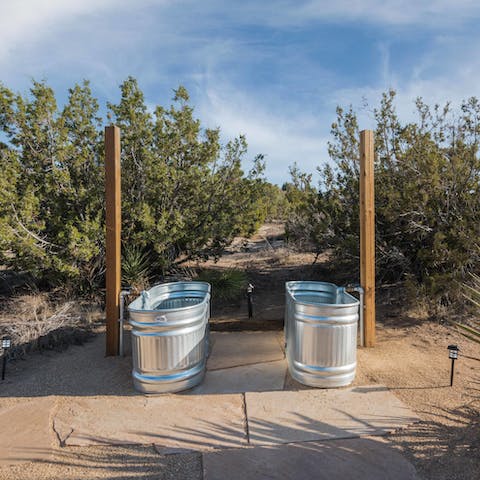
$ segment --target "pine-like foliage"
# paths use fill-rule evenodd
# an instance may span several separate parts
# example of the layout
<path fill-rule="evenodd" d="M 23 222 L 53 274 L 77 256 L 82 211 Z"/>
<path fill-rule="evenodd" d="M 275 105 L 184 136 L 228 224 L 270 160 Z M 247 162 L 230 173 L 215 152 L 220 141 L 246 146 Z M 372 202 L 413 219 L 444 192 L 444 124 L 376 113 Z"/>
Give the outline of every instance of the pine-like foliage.
<path fill-rule="evenodd" d="M 71 89 L 63 110 L 58 108 L 53 90 L 43 82 L 33 82 L 29 96 L 17 95 L 0 83 L 0 264 L 33 274 L 39 281 L 49 285 L 71 285 L 78 291 L 88 291 L 100 285 L 104 271 L 104 239 L 105 235 L 104 204 L 103 128 L 96 99 L 86 81 Z M 122 130 L 122 240 L 124 245 L 132 245 L 151 256 L 153 264 L 164 270 L 173 264 L 193 258 L 201 259 L 218 256 L 226 245 L 239 233 L 252 233 L 265 218 L 266 210 L 261 201 L 266 183 L 263 177 L 264 162 L 262 156 L 256 157 L 251 171 L 244 175 L 241 164 L 247 153 L 246 139 L 240 136 L 222 147 L 218 130 L 203 129 L 193 113 L 187 91 L 182 87 L 176 89 L 172 107 L 158 106 L 152 114 L 135 79 L 129 77 L 121 86 L 120 102 L 108 104 L 109 116 Z"/>
<path fill-rule="evenodd" d="M 394 103 L 395 91 L 384 93 L 380 106 L 373 111 L 376 123 L 375 140 L 375 188 L 377 275 L 379 279 L 398 280 L 406 277 L 413 278 L 434 296 L 448 302 L 457 288 L 458 283 L 468 271 L 478 272 L 480 267 L 480 163 L 479 152 L 480 130 L 480 102 L 474 97 L 462 104 L 459 111 L 453 112 L 450 105 L 429 107 L 420 99 L 416 100 L 417 122 L 402 123 L 397 116 Z M 292 182 L 289 187 L 300 195 L 287 228 L 291 237 L 312 243 L 319 250 L 330 248 L 334 251 L 336 261 L 358 267 L 359 237 L 359 131 L 357 117 L 354 111 L 337 108 L 337 121 L 332 126 L 332 140 L 328 148 L 333 164 L 319 169 L 321 180 L 319 188 L 312 187 L 310 179 L 301 189 Z M 301 225 L 309 225 L 303 231 Z"/>

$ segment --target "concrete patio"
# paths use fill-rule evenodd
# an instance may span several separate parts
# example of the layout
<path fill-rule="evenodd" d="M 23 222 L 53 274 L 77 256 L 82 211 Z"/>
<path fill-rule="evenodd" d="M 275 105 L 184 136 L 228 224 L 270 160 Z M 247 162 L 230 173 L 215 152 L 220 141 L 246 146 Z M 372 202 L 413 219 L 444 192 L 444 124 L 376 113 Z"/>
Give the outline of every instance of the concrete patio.
<path fill-rule="evenodd" d="M 348 388 L 325 390 L 292 387 L 287 372 L 281 332 L 212 333 L 212 351 L 205 380 L 200 386 L 181 394 L 143 395 L 133 392 L 128 374 L 130 358 L 104 358 L 102 335 L 83 347 L 71 347 L 67 352 L 50 355 L 42 368 L 33 364 L 25 376 L 20 370 L 11 373 L 0 398 L 0 423 L 8 426 L 0 431 L 0 467 L 38 460 L 46 462 L 71 448 L 134 445 L 152 446 L 158 458 L 173 455 L 179 460 L 194 453 L 204 458 L 193 469 L 202 469 L 195 478 L 223 479 L 228 468 L 228 479 L 299 478 L 329 478 L 341 468 L 347 478 L 390 479 L 417 479 L 414 468 L 380 436 L 418 420 L 417 416 L 386 388 L 380 385 L 355 385 Z M 85 387 L 85 395 L 78 393 L 82 383 Z"/>

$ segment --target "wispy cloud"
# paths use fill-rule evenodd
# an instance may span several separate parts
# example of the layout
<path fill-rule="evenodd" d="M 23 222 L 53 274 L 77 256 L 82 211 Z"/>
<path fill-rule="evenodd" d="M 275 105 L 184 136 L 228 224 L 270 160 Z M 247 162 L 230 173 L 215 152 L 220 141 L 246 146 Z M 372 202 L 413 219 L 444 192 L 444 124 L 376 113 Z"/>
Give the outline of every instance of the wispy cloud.
<path fill-rule="evenodd" d="M 474 0 L 338 0 L 331 2 L 320 0 L 286 0 L 227 2 L 219 0 L 18 0 L 0 2 L 0 80 L 15 90 L 25 91 L 31 78 L 45 78 L 60 95 L 76 82 L 88 77 L 101 104 L 119 99 L 118 85 L 128 74 L 137 77 L 149 104 L 168 103 L 173 88 L 182 83 L 188 88 L 200 119 L 209 126 L 221 126 L 225 140 L 246 133 L 252 158 L 255 153 L 266 153 L 269 178 L 280 183 L 287 178 L 288 167 L 296 160 L 303 169 L 310 171 L 327 160 L 326 145 L 337 105 L 353 104 L 359 112 L 362 129 L 373 125 L 370 111 L 361 109 L 364 97 L 372 107 L 377 105 L 382 92 L 391 87 L 398 91 L 397 111 L 404 120 L 413 118 L 414 98 L 421 95 L 430 103 L 459 102 L 466 97 L 479 94 L 480 61 L 477 54 L 480 41 L 477 26 L 480 15 L 480 3 Z"/>
<path fill-rule="evenodd" d="M 288 177 L 288 169 L 295 161 L 304 171 L 313 171 L 317 166 L 326 160 L 327 138 L 322 134 L 326 129 L 327 125 L 322 125 L 319 117 L 305 113 L 289 111 L 292 107 L 284 104 L 282 109 L 277 107 L 267 108 L 250 95 L 233 90 L 231 86 L 221 85 L 208 87 L 205 96 L 197 111 L 206 124 L 212 127 L 220 126 L 224 139 L 227 140 L 244 133 L 249 144 L 251 158 L 256 154 L 261 153 L 266 154 L 268 178 L 280 184 Z"/>
<path fill-rule="evenodd" d="M 0 60 L 4 61 L 7 56 L 12 55 L 21 44 L 28 43 L 42 36 L 50 29 L 55 29 L 65 21 L 69 21 L 79 16 L 109 8 L 116 4 L 115 0 L 92 0 L 74 1 L 52 0 L 19 0 L 14 2 L 2 2 L 0 9 Z"/>
<path fill-rule="evenodd" d="M 480 13 L 480 4 L 475 0 L 337 0 L 333 2 L 328 2 L 324 0 L 282 0 L 271 2 L 261 2 L 246 0 L 234 8 L 236 14 L 251 22 L 260 21 L 260 19 L 270 25 L 281 26 L 299 26 L 321 21 L 344 23 L 349 22 L 361 22 L 367 24 L 375 24 L 385 26 L 418 26 L 439 29 L 449 26 L 455 26 L 465 22 L 469 22 Z M 220 2 L 215 2 L 218 9 Z"/>
<path fill-rule="evenodd" d="M 480 14 L 480 4 L 474 0 L 340 0 L 333 2 L 325 2 L 321 0 L 312 0 L 304 3 L 302 7 L 297 10 L 297 17 L 303 21 L 308 18 L 312 19 L 358 20 L 369 23 L 396 25 L 416 25 L 420 24 L 424 27 L 428 25 L 440 28 L 446 25 L 454 25 L 469 20 L 474 16 Z"/>

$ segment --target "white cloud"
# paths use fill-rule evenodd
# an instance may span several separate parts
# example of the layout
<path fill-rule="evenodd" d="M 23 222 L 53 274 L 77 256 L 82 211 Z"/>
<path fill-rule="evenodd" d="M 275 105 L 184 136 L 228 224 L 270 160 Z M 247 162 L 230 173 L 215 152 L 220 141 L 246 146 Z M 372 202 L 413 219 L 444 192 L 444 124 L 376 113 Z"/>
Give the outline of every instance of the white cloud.
<path fill-rule="evenodd" d="M 19 50 L 36 50 L 38 46 L 36 42 L 56 31 L 62 32 L 71 25 L 88 25 L 92 20 L 92 16 L 97 16 L 93 22 L 97 27 L 109 24 L 109 15 L 127 11 L 130 15 L 137 8 L 153 4 L 161 5 L 167 2 L 159 0 L 139 0 L 132 2 L 132 0 L 18 0 L 12 1 L 2 0 L 0 4 L 0 65 L 15 61 L 15 56 Z M 69 44 L 68 35 L 57 40 L 58 44 Z M 98 14 L 103 14 L 104 18 L 98 18 Z M 92 29 L 91 36 L 96 37 L 95 33 Z M 112 32 L 116 26 L 111 25 Z"/>
<path fill-rule="evenodd" d="M 480 14 L 480 3 L 475 0 L 340 0 L 333 1 L 317 0 L 310 0 L 305 2 L 279 2 L 278 8 L 271 8 L 272 15 L 266 16 L 267 22 L 279 25 L 299 25 L 321 20 L 339 22 L 356 21 L 386 25 L 407 26 L 427 26 L 439 29 L 449 25 L 455 25 L 467 21 Z"/>
<path fill-rule="evenodd" d="M 204 122 L 210 127 L 220 126 L 223 138 L 227 140 L 245 133 L 249 147 L 250 159 L 259 153 L 265 154 L 267 163 L 267 177 L 274 182 L 281 183 L 288 178 L 288 169 L 295 161 L 303 171 L 313 172 L 315 168 L 326 160 L 327 139 L 324 134 L 329 128 L 329 124 L 321 124 L 322 119 L 308 114 L 287 112 L 288 105 L 282 104 L 284 111 L 279 111 L 278 106 L 269 108 L 260 102 L 255 101 L 254 97 L 234 90 L 231 86 L 224 85 L 220 86 L 208 87 L 204 98 L 197 111 Z"/>
<path fill-rule="evenodd" d="M 477 80 L 480 76 L 480 61 L 476 56 L 480 43 L 479 39 L 461 38 L 452 39 L 440 38 L 435 47 L 424 56 L 419 63 L 412 66 L 410 72 L 400 72 L 396 75 L 390 71 L 395 61 L 391 61 L 386 76 L 391 79 L 389 84 L 367 85 L 351 88 L 339 88 L 332 92 L 330 106 L 325 109 L 332 111 L 335 105 L 347 106 L 351 104 L 358 115 L 360 128 L 374 128 L 375 124 L 372 109 L 379 106 L 382 93 L 391 88 L 397 91 L 395 105 L 398 116 L 402 122 L 418 121 L 418 116 L 415 105 L 416 98 L 420 97 L 428 104 L 432 106 L 436 104 L 443 106 L 450 101 L 453 110 L 458 114 L 461 102 L 473 96 L 480 98 L 480 87 Z M 368 105 L 366 109 L 361 108 L 365 99 Z"/>
<path fill-rule="evenodd" d="M 421 26 L 439 30 L 448 26 L 457 26 L 480 15 L 480 3 L 476 0 L 337 0 L 333 1 L 323 0 L 272 0 L 268 1 L 246 0 L 239 2 L 225 2 L 225 0 L 206 0 L 202 2 L 188 0 L 181 3 L 181 7 L 192 12 L 192 19 L 204 18 L 219 19 L 226 23 L 279 27 L 298 27 L 320 22 L 332 22 L 336 23 L 357 22 L 388 27 L 395 26 Z"/>
<path fill-rule="evenodd" d="M 45 33 L 49 28 L 53 28 L 60 23 L 82 14 L 114 5 L 114 0 L 91 0 L 75 1 L 53 0 L 19 0 L 15 1 L 2 1 L 0 8 L 0 60 L 4 59 L 7 55 L 21 43 L 29 42 Z"/>
<path fill-rule="evenodd" d="M 252 157 L 256 153 L 267 154 L 268 177 L 279 183 L 288 178 L 288 166 L 297 161 L 302 169 L 313 172 L 316 166 L 326 162 L 330 125 L 335 118 L 335 106 L 353 104 L 359 113 L 361 128 L 372 128 L 372 114 L 360 108 L 364 96 L 372 106 L 378 105 L 381 93 L 391 86 L 398 91 L 397 108 L 402 119 L 413 120 L 414 98 L 422 95 L 428 103 L 451 101 L 457 103 L 466 96 L 479 95 L 480 61 L 476 59 L 480 40 L 470 26 L 480 15 L 480 2 L 469 0 L 337 0 L 333 2 L 292 0 L 227 2 L 221 0 L 43 0 L 0 0 L 0 79 L 16 91 L 32 77 L 45 78 L 59 91 L 86 77 L 92 80 L 92 87 L 102 103 L 119 98 L 118 85 L 129 73 L 137 77 L 148 101 L 154 104 L 168 102 L 172 88 L 186 82 L 201 119 L 210 126 L 220 126 L 227 140 L 245 132 Z M 361 40 L 369 60 L 363 67 L 356 62 L 349 68 L 350 56 L 362 53 L 345 49 L 344 56 L 333 59 L 324 53 L 329 45 L 317 45 L 318 40 L 309 28 L 314 24 L 319 33 L 326 23 L 353 25 L 377 40 Z M 418 51 L 409 50 L 399 63 L 397 56 L 403 39 L 417 38 L 418 31 L 428 40 L 419 44 Z M 341 45 L 341 34 L 331 40 Z M 289 43 L 289 35 L 293 32 L 296 43 Z M 261 27 L 266 34 L 256 36 Z"/>

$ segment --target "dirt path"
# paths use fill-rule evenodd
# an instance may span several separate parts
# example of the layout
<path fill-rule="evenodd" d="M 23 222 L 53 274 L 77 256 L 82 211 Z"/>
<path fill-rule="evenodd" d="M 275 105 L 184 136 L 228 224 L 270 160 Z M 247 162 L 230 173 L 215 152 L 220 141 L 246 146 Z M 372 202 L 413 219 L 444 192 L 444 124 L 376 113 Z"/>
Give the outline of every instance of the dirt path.
<path fill-rule="evenodd" d="M 246 271 L 249 283 L 254 286 L 253 297 L 253 318 L 248 320 L 248 311 L 246 294 L 236 302 L 222 303 L 213 302 L 211 324 L 213 330 L 229 331 L 236 330 L 279 330 L 283 328 L 285 297 L 285 281 L 318 279 L 332 282 L 331 275 L 324 265 L 325 256 L 317 259 L 313 253 L 298 252 L 288 248 L 285 242 L 284 226 L 280 224 L 265 224 L 251 239 L 237 238 L 217 262 L 211 261 L 197 265 L 203 268 L 220 269 L 237 269 Z"/>

